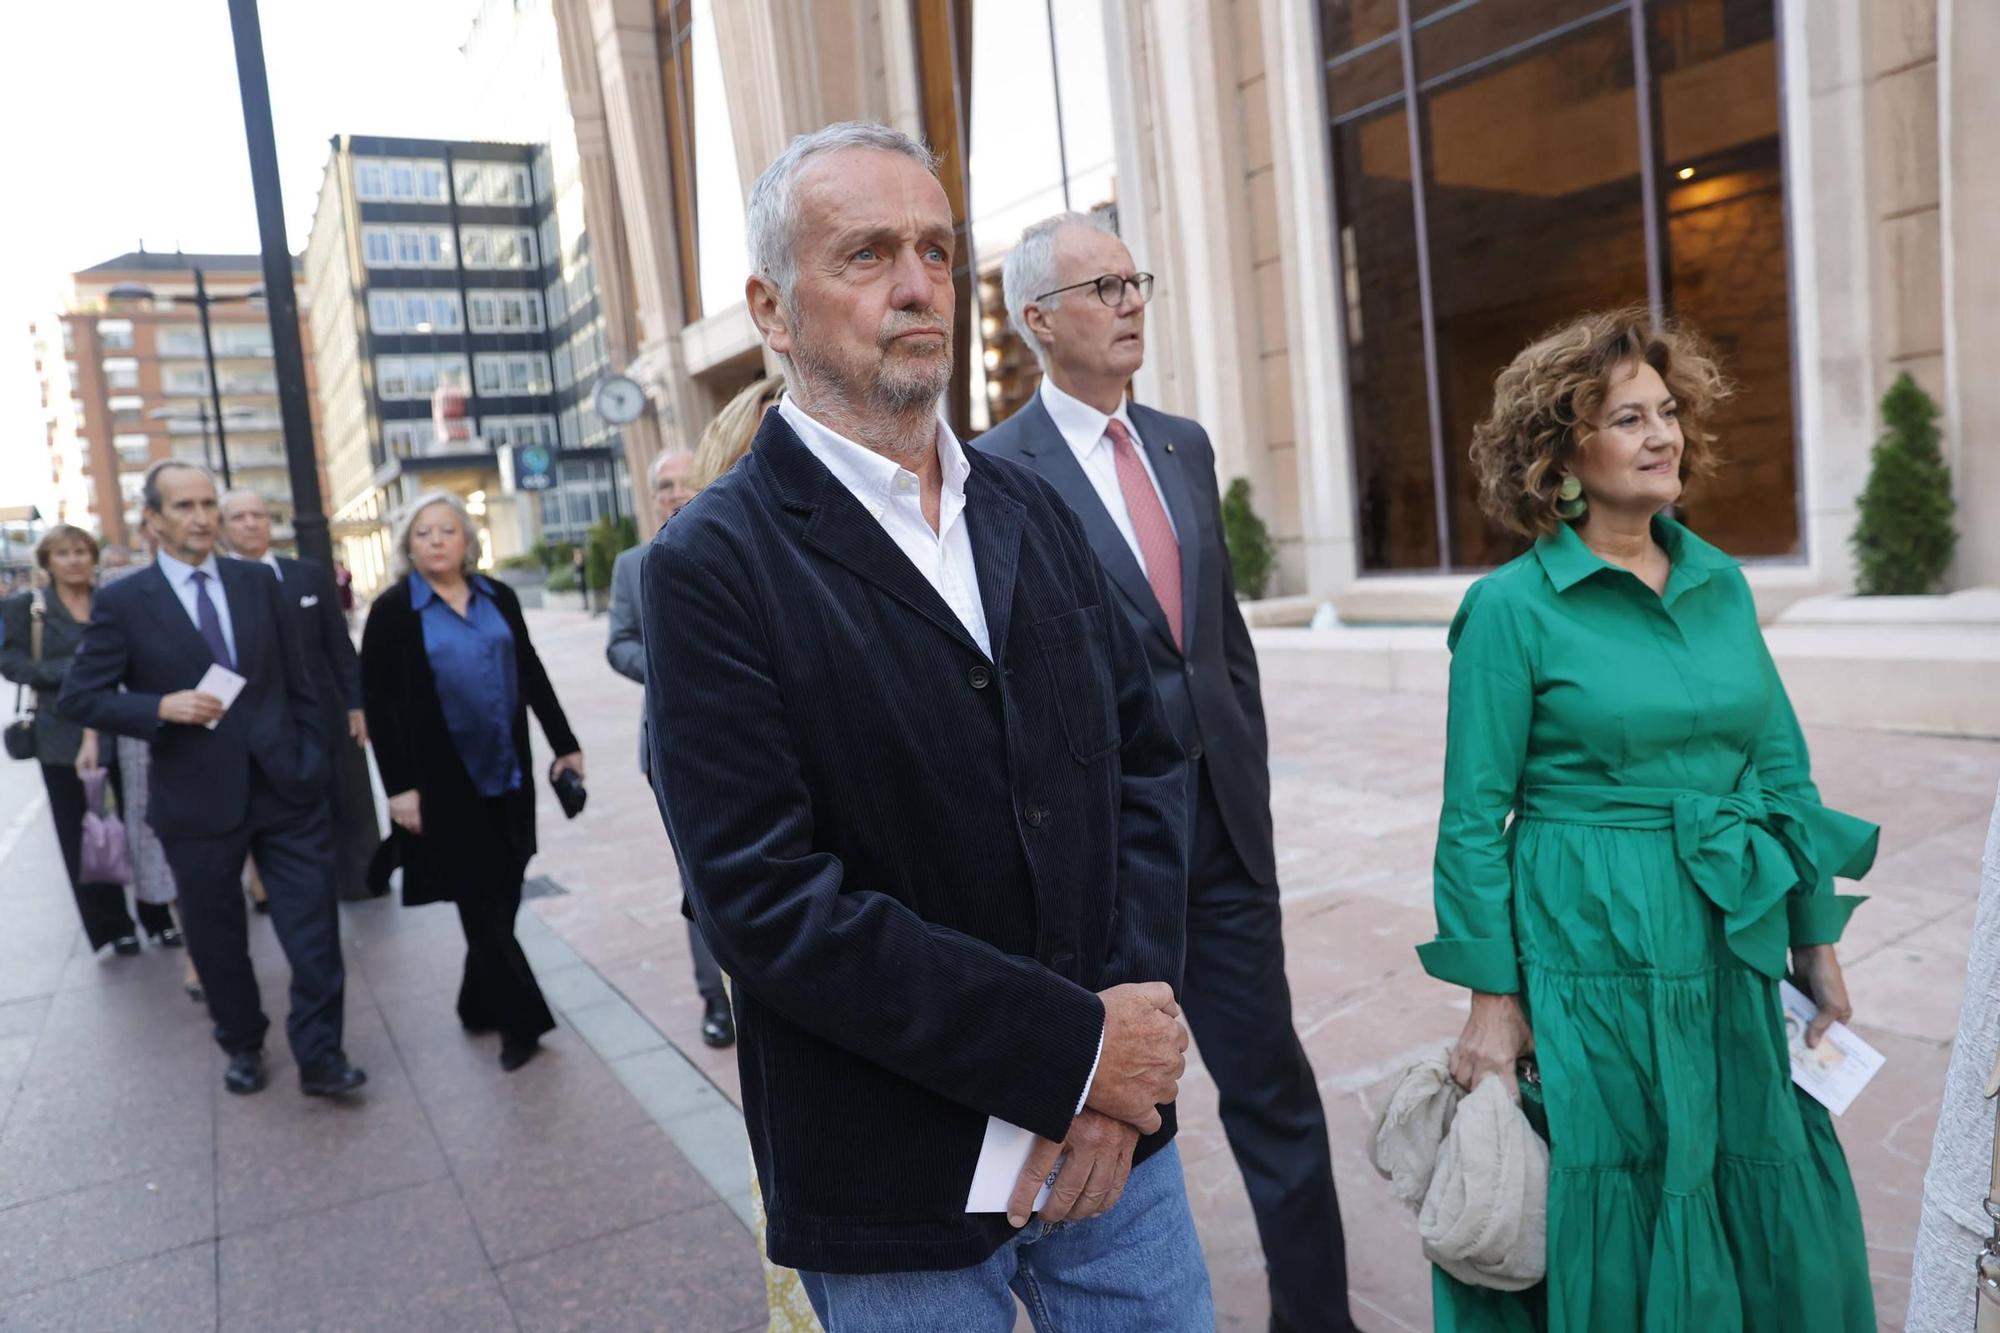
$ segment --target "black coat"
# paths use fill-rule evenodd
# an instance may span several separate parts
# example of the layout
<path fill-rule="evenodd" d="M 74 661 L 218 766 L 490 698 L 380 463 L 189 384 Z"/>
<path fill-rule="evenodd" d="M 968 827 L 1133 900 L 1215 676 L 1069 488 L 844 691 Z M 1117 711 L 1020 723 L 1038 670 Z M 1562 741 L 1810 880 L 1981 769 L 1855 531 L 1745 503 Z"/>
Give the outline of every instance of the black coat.
<path fill-rule="evenodd" d="M 345 712 L 362 709 L 359 663 L 333 578 L 317 562 L 278 555 L 279 575 L 285 603 L 295 615 L 304 652 L 323 706 L 332 714 L 340 714 L 335 737 L 345 736 Z"/>
<path fill-rule="evenodd" d="M 405 905 L 448 901 L 489 888 L 464 871 L 489 864 L 496 839 L 507 838 L 520 867 L 536 852 L 535 785 L 526 714 L 531 707 L 558 756 L 579 748 L 529 636 L 516 593 L 503 582 L 474 576 L 497 605 L 512 634 L 517 662 L 518 700 L 511 728 L 522 783 L 505 797 L 505 828 L 494 828 L 488 807 L 461 759 L 446 722 L 407 577 L 391 585 L 373 602 L 364 629 L 361 653 L 362 692 L 371 743 L 386 792 L 392 796 L 413 789 L 419 793 L 423 834 L 416 837 L 397 827 L 385 847 L 385 855 L 401 858 Z"/>
<path fill-rule="evenodd" d="M 27 688 L 33 708 L 37 760 L 46 765 L 65 766 L 73 763 L 81 745 L 83 726 L 61 714 L 56 703 L 64 675 L 81 641 L 85 627 L 77 623 L 54 588 L 42 592 L 44 611 L 40 657 L 34 657 L 32 610 L 34 591 L 22 591 L 0 603 L 0 625 L 4 625 L 4 639 L 0 639 L 0 677 Z M 102 752 L 107 762 L 112 757 L 108 745 Z"/>
<path fill-rule="evenodd" d="M 768 1253 L 780 1265 L 839 1272 L 951 1269 L 983 1261 L 1013 1232 L 1003 1217 L 962 1212 L 989 1115 L 1061 1140 L 1084 1090 L 1103 1027 L 1098 991 L 1131 980 L 1178 983 L 1185 936 L 1185 762 L 1164 721 L 1142 654 L 1072 513 L 1030 472 L 971 452 L 965 511 L 992 648 L 990 659 L 895 542 L 774 412 L 765 417 L 750 455 L 663 527 L 641 566 L 653 780 L 696 919 L 735 989 L 745 1114 L 769 1218 Z M 1164 1128 L 1139 1144 L 1142 1159 L 1172 1134 L 1171 1107 Z"/>
<path fill-rule="evenodd" d="M 198 725 L 163 723 L 157 715 L 162 695 L 195 687 L 214 660 L 208 647 L 158 564 L 98 589 L 89 626 L 61 687 L 61 712 L 86 726 L 147 741 L 151 746 L 147 821 L 162 839 L 220 836 L 239 827 L 247 815 L 252 763 L 279 797 L 298 805 L 323 800 L 326 745 L 325 720 L 300 646 L 295 622 L 283 604 L 278 583 L 267 570 L 226 558 L 217 562 L 220 592 L 227 598 L 243 690 L 213 731 Z"/>
<path fill-rule="evenodd" d="M 1198 423 L 1135 404 L 1128 407 L 1176 527 L 1182 556 L 1183 648 L 1178 647 L 1142 568 L 1037 394 L 1025 407 L 977 440 L 979 450 L 1030 468 L 1056 488 L 1079 517 L 1093 549 L 1119 593 L 1118 602 L 1140 637 L 1168 719 L 1185 752 L 1205 766 L 1230 840 L 1253 879 L 1262 884 L 1276 883 L 1266 727 L 1255 651 L 1236 599 L 1231 565 L 1223 538 L 1214 454 L 1206 433 Z"/>

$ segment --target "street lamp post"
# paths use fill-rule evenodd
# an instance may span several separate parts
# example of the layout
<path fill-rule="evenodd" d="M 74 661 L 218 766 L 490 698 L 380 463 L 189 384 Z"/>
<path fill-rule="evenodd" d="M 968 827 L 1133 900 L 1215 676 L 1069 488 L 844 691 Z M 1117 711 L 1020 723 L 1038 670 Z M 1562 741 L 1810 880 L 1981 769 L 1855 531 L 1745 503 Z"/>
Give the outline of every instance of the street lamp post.
<path fill-rule="evenodd" d="M 210 394 L 210 400 L 216 422 L 220 468 L 225 490 L 233 485 L 226 442 L 226 430 L 222 423 L 223 412 L 220 398 L 219 379 L 215 359 L 209 310 L 213 298 L 208 295 L 203 270 L 199 267 L 194 267 L 195 301 L 198 308 Z M 207 454 L 206 425 L 204 421 L 204 456 Z"/>

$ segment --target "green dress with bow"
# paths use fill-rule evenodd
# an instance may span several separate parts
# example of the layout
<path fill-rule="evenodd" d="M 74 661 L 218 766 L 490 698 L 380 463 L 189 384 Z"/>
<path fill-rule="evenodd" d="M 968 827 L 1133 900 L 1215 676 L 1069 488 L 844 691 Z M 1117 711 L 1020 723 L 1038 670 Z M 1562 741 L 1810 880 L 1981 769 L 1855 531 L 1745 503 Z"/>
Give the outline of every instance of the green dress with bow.
<path fill-rule="evenodd" d="M 1792 1086 L 1777 987 L 1791 946 L 1835 942 L 1858 898 L 1834 895 L 1832 877 L 1863 875 L 1875 857 L 1877 827 L 1823 806 L 1810 777 L 1807 749 L 1756 620 L 1750 592 L 1734 561 L 1664 516 L 1653 527 L 1672 564 L 1664 595 L 1593 554 L 1568 526 L 1471 587 L 1453 625 L 1446 772 L 1435 868 L 1438 938 L 1418 950 L 1431 975 L 1478 991 L 1520 994 L 1533 1031 L 1551 1151 L 1547 1279 L 1517 1296 L 1468 1287 L 1437 1270 L 1433 1283 L 1438 1330 L 1556 1330 L 1562 1333 L 1848 1333 L 1876 1327 L 1861 1221 L 1850 1174 L 1826 1111 Z"/>

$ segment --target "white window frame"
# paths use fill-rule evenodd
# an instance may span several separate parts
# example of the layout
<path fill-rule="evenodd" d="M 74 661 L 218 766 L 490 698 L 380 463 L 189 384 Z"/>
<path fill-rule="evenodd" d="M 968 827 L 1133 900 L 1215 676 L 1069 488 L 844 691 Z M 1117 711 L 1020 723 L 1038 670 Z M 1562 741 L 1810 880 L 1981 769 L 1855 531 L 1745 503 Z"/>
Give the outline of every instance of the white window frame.
<path fill-rule="evenodd" d="M 401 303 L 395 291 L 386 289 L 369 292 L 368 309 L 371 327 L 378 333 L 389 333 L 400 332 L 403 328 Z"/>
<path fill-rule="evenodd" d="M 355 193 L 358 200 L 366 202 L 386 201 L 389 197 L 388 190 L 388 164 L 380 159 L 358 157 L 355 161 Z M 371 185 L 371 172 L 374 180 Z"/>
<path fill-rule="evenodd" d="M 384 355 L 375 357 L 375 386 L 377 397 L 386 401 L 394 401 L 408 398 L 408 359 L 400 355 Z"/>
<path fill-rule="evenodd" d="M 371 268 L 396 268 L 396 248 L 393 228 L 370 224 L 362 227 L 363 256 L 364 266 Z"/>

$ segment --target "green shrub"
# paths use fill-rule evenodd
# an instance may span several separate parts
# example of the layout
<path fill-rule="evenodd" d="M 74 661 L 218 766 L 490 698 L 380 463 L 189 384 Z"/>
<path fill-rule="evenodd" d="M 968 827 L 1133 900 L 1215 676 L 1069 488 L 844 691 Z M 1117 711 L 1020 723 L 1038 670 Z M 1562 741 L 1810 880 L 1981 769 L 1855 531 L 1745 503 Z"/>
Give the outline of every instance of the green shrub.
<path fill-rule="evenodd" d="M 549 570 L 544 586 L 547 591 L 553 593 L 573 593 L 577 591 L 577 581 L 572 567 L 564 564 Z"/>
<path fill-rule="evenodd" d="M 534 551 L 501 558 L 496 563 L 499 568 L 511 570 L 536 569 L 545 568 L 539 556 Z"/>
<path fill-rule="evenodd" d="M 1268 528 L 1252 507 L 1250 482 L 1240 477 L 1231 482 L 1222 500 L 1222 513 L 1225 541 L 1231 563 L 1237 593 L 1241 598 L 1255 600 L 1265 596 L 1275 564 L 1275 547 Z"/>
<path fill-rule="evenodd" d="M 1906 373 L 1902 373 L 1884 396 L 1881 409 L 1885 432 L 1874 448 L 1870 478 L 1857 501 L 1858 521 L 1851 539 L 1857 567 L 1857 588 L 1862 595 L 1918 595 L 1934 591 L 1949 565 L 1957 542 L 1949 469 L 1940 453 L 1936 402 Z"/>
<path fill-rule="evenodd" d="M 576 543 L 551 541 L 544 539 L 537 542 L 531 550 L 545 571 L 571 568 L 572 558 Z"/>

